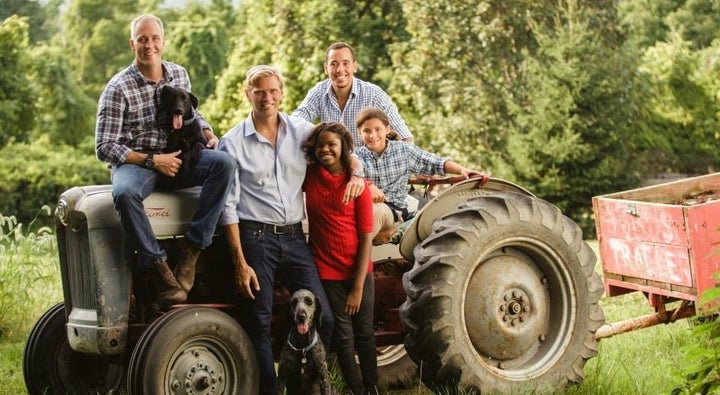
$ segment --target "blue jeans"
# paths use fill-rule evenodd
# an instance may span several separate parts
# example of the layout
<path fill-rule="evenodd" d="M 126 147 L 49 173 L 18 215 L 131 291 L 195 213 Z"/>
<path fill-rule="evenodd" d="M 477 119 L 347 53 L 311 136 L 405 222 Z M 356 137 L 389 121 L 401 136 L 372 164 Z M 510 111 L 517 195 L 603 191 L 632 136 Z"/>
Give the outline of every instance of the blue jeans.
<path fill-rule="evenodd" d="M 220 215 L 224 208 L 224 203 L 236 170 L 236 162 L 230 154 L 214 150 L 206 149 L 201 151 L 200 161 L 192 171 L 179 177 L 169 177 L 155 171 L 134 164 L 123 164 L 114 168 L 111 175 L 113 201 L 130 248 L 137 251 L 141 262 L 146 262 L 150 259 L 167 260 L 166 252 L 159 245 L 151 227 L 143 202 L 155 189 L 175 190 L 202 185 L 202 189 L 197 204 L 197 210 L 185 236 L 191 244 L 203 249 L 210 245 Z"/>
<path fill-rule="evenodd" d="M 376 347 L 374 329 L 374 278 L 373 273 L 368 273 L 365 279 L 360 308 L 356 315 L 347 315 L 344 310 L 348 295 L 353 285 L 354 280 L 337 281 L 331 280 L 323 280 L 322 283 L 325 290 L 335 318 L 335 323 L 332 341 L 332 347 L 335 352 L 346 385 L 354 395 L 375 394 L 377 390 L 378 379 Z M 356 366 L 355 354 L 356 350 L 360 366 L 360 372 Z"/>
<path fill-rule="evenodd" d="M 333 316 L 319 277 L 318 273 L 304 234 L 300 232 L 284 235 L 277 235 L 259 230 L 241 227 L 240 232 L 243 256 L 256 273 L 261 290 L 254 292 L 255 300 L 250 302 L 251 319 L 249 331 L 258 359 L 260 371 L 260 394 L 275 394 L 276 378 L 271 337 L 271 325 L 273 302 L 273 290 L 276 277 L 287 287 L 290 293 L 303 288 L 312 291 L 320 300 L 321 308 L 323 312 L 321 325 L 318 329 L 322 342 L 328 351 L 333 329 Z"/>

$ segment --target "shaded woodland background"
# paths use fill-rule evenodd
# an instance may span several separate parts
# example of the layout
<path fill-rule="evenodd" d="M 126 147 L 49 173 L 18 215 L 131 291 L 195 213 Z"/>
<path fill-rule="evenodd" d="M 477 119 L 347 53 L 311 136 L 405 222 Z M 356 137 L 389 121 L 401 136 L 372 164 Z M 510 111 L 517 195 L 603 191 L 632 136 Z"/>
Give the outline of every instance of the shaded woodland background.
<path fill-rule="evenodd" d="M 109 183 L 109 171 L 94 156 L 94 123 L 98 97 L 109 78 L 134 60 L 128 42 L 130 20 L 139 13 L 152 12 L 164 19 L 167 43 L 164 58 L 187 67 L 203 113 L 221 136 L 249 113 L 241 88 L 246 70 L 256 63 L 276 64 L 286 76 L 286 94 L 282 109 L 292 113 L 310 87 L 323 78 L 324 49 L 333 41 L 347 41 L 356 48 L 360 67 L 355 76 L 382 85 L 398 105 L 419 146 L 516 183 L 560 207 L 593 236 L 592 196 L 638 187 L 646 179 L 665 174 L 703 174 L 716 170 L 720 153 L 720 0 L 568 0 L 564 1 L 348 0 L 263 0 L 245 1 L 217 0 L 166 5 L 159 1 L 50 0 L 46 1 L 0 0 L 0 214 L 17 216 L 22 223 L 31 220 L 45 203 L 54 207 L 58 194 L 74 185 Z"/>

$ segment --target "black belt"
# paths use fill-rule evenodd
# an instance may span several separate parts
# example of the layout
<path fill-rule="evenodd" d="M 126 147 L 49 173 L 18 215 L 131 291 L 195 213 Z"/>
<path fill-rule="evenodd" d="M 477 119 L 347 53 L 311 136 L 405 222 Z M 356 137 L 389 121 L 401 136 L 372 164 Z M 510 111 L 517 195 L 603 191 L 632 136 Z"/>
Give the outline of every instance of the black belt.
<path fill-rule="evenodd" d="M 289 225 L 281 225 L 271 224 L 254 221 L 240 220 L 238 225 L 243 228 L 258 230 L 279 235 L 287 235 L 301 233 L 303 232 L 302 226 L 301 222 Z"/>

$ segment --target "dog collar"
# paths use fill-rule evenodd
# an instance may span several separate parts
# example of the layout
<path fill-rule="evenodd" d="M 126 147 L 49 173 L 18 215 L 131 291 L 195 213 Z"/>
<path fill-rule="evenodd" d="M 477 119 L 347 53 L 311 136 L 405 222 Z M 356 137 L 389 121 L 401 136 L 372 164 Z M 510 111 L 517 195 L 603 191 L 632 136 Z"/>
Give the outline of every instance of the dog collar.
<path fill-rule="evenodd" d="M 195 117 L 194 113 L 192 117 L 188 119 L 184 119 L 183 121 L 183 125 L 186 126 L 190 124 L 196 120 L 196 115 Z"/>
<path fill-rule="evenodd" d="M 313 338 L 308 346 L 304 348 L 298 348 L 294 346 L 291 342 L 290 335 L 288 335 L 287 343 L 292 350 L 298 352 L 302 352 L 304 356 L 306 354 L 305 353 L 316 345 L 318 341 L 318 332 L 316 331 L 315 330 Z"/>

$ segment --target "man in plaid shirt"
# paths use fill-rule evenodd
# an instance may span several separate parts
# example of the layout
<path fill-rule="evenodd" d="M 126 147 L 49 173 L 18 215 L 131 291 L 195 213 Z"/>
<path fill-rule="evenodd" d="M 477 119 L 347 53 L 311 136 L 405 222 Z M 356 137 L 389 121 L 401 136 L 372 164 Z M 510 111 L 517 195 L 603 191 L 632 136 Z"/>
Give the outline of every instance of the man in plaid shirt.
<path fill-rule="evenodd" d="M 412 141 L 413 136 L 389 95 L 376 85 L 354 77 L 358 67 L 354 50 L 348 43 L 338 42 L 328 46 L 324 67 L 328 79 L 320 82 L 310 89 L 302 103 L 292 114 L 313 122 L 319 117 L 321 122 L 341 122 L 353 136 L 355 148 L 363 145 L 361 137 L 355 126 L 356 117 L 361 110 L 368 107 L 376 107 L 381 109 L 389 116 L 391 123 L 391 129 L 398 133 L 401 140 Z"/>
<path fill-rule="evenodd" d="M 96 129 L 96 154 L 98 159 L 108 163 L 111 171 L 113 201 L 130 248 L 138 253 L 138 262 L 141 268 L 150 270 L 158 290 L 157 304 L 162 307 L 185 301 L 194 281 L 195 267 L 200 251 L 210 244 L 236 169 L 236 162 L 229 154 L 215 150 L 218 142 L 210 126 L 200 115 L 196 114 L 208 142 L 207 149 L 202 150 L 198 164 L 190 172 L 178 174 L 182 160 L 178 157 L 180 151 L 164 153 L 167 135 L 157 127 L 156 116 L 160 89 L 166 85 L 190 90 L 190 81 L 186 70 L 182 66 L 161 60 L 164 47 L 164 29 L 160 19 L 152 15 L 141 15 L 133 20 L 130 26 L 131 36 L 129 42 L 135 56 L 134 62 L 110 80 L 99 99 Z M 202 185 L 196 212 L 188 230 L 179 244 L 178 260 L 173 274 L 168 265 L 166 252 L 158 243 L 144 209 L 143 201 L 156 187 L 172 190 Z"/>

